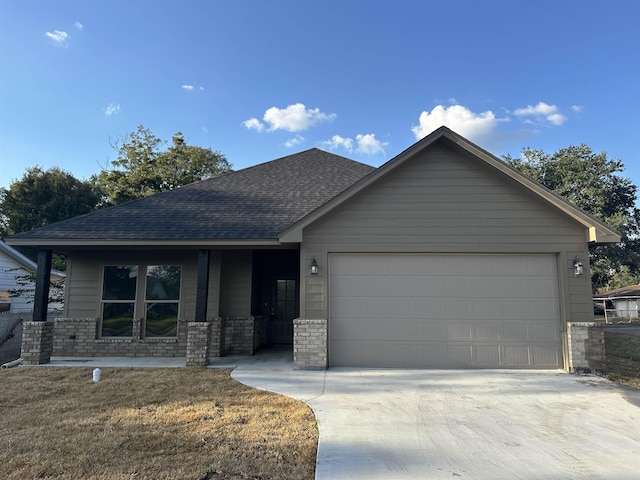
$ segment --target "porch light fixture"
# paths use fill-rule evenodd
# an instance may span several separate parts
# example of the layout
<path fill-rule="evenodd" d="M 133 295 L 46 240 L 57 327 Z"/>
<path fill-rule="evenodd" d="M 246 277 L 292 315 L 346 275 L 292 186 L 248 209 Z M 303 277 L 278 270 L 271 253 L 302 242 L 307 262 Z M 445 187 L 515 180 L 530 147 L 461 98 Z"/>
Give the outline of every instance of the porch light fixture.
<path fill-rule="evenodd" d="M 584 269 L 583 264 L 577 256 L 576 256 L 573 261 L 574 273 L 575 276 L 580 276 L 584 274 Z"/>
<path fill-rule="evenodd" d="M 310 271 L 311 275 L 317 275 L 319 270 L 318 269 L 318 264 L 314 256 L 313 258 L 310 265 Z"/>

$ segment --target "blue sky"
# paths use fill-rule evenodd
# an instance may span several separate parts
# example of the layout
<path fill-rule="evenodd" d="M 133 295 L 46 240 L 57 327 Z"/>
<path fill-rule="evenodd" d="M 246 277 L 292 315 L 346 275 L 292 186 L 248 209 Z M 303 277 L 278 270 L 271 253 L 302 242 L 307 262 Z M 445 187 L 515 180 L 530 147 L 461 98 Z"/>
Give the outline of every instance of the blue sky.
<path fill-rule="evenodd" d="M 551 153 L 562 147 L 584 143 L 626 163 L 625 175 L 640 185 L 637 114 L 640 103 L 640 1 L 495 0 L 326 0 L 313 2 L 300 0 L 195 0 L 191 1 L 143 0 L 3 0 L 0 7 L 0 187 L 6 187 L 32 166 L 59 166 L 81 179 L 89 178 L 117 156 L 111 144 L 141 124 L 166 141 L 180 130 L 190 144 L 222 151 L 236 170 L 316 146 L 377 167 L 443 123 L 497 155 L 518 155 L 523 147 L 539 148 Z"/>

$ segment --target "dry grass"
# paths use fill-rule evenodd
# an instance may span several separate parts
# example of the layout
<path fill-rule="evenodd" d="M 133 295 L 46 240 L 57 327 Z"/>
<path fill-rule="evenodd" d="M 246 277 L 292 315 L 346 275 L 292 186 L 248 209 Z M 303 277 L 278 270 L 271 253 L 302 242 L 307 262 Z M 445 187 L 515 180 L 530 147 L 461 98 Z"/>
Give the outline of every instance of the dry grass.
<path fill-rule="evenodd" d="M 607 358 L 607 378 L 612 381 L 626 385 L 636 389 L 640 390 L 640 360 L 636 359 L 619 357 L 608 355 Z"/>
<path fill-rule="evenodd" d="M 303 479 L 314 479 L 318 432 L 312 412 L 305 404 L 289 398 L 243 386 L 230 378 L 228 369 L 189 368 L 171 369 L 102 369 L 102 380 L 94 385 L 91 370 L 87 368 L 21 367 L 0 371 L 0 478 L 19 479 Z"/>

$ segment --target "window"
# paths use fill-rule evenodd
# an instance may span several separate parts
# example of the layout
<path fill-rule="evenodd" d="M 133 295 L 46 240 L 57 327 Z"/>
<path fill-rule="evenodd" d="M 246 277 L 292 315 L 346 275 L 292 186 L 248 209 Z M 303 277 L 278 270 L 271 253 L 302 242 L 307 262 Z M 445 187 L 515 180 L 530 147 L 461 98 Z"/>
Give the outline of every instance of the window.
<path fill-rule="evenodd" d="M 105 266 L 103 277 L 102 302 L 102 320 L 101 337 L 132 337 L 138 274 L 138 266 Z"/>
<path fill-rule="evenodd" d="M 0 291 L 0 313 L 7 312 L 9 312 L 11 308 L 11 297 L 8 291 Z"/>
<path fill-rule="evenodd" d="M 181 270 L 181 266 L 158 266 L 147 266 L 146 281 L 145 306 L 145 326 L 144 333 L 145 337 L 177 337 L 177 324 L 179 309 Z"/>
<path fill-rule="evenodd" d="M 169 265 L 149 265 L 147 266 L 105 266 L 103 272 L 101 337 L 132 337 L 136 336 L 165 338 L 177 336 L 181 280 L 181 267 Z M 134 329 L 134 319 L 142 316 L 135 313 L 144 310 L 144 325 Z"/>

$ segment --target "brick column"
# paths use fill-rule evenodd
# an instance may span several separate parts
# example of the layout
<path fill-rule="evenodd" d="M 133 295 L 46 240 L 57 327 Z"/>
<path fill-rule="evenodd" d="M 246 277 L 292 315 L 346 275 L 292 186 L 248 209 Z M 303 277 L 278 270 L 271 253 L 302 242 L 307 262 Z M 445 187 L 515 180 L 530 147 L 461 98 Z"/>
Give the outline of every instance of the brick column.
<path fill-rule="evenodd" d="M 598 373 L 604 371 L 606 363 L 604 333 L 604 328 L 601 323 L 593 322 L 575 322 L 567 324 L 568 354 L 568 362 L 567 369 L 573 373 Z"/>
<path fill-rule="evenodd" d="M 188 324 L 186 354 L 186 366 L 206 366 L 208 362 L 211 336 L 211 332 L 212 326 L 211 322 L 189 322 Z"/>
<path fill-rule="evenodd" d="M 210 320 L 211 326 L 210 340 L 209 357 L 219 357 L 224 356 L 225 352 L 225 322 L 223 318 L 217 317 L 217 318 Z"/>
<path fill-rule="evenodd" d="M 37 365 L 49 363 L 53 348 L 53 331 L 54 323 L 47 321 L 38 321 L 34 322 L 23 322 L 22 345 L 22 350 L 21 355 L 24 365 Z"/>
<path fill-rule="evenodd" d="M 294 366 L 295 369 L 317 370 L 324 370 L 327 366 L 327 320 L 323 319 L 299 319 L 294 319 L 294 346 L 293 344 Z"/>

